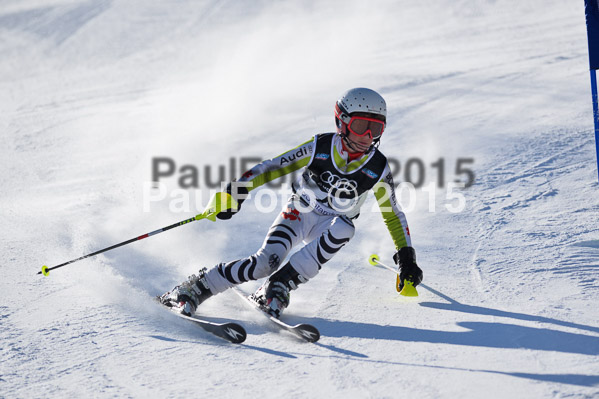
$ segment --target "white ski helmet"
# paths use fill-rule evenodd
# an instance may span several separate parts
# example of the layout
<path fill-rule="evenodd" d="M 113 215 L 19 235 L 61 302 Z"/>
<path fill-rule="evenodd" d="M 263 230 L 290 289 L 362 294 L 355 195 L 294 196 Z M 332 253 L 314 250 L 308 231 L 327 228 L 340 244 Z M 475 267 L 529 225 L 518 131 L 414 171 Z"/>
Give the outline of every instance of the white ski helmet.
<path fill-rule="evenodd" d="M 353 88 L 343 94 L 336 104 L 340 111 L 349 116 L 356 112 L 367 113 L 382 116 L 382 121 L 386 122 L 387 109 L 385 101 L 382 96 L 375 91 L 367 88 Z"/>
<path fill-rule="evenodd" d="M 337 101 L 335 107 L 335 118 L 337 129 L 337 133 L 344 138 L 347 138 L 348 131 L 347 126 L 350 121 L 352 116 L 357 116 L 368 117 L 379 120 L 386 124 L 387 109 L 385 101 L 382 96 L 375 91 L 367 88 L 353 88 L 344 93 Z M 379 136 L 373 140 L 373 146 L 378 145 L 381 136 Z"/>

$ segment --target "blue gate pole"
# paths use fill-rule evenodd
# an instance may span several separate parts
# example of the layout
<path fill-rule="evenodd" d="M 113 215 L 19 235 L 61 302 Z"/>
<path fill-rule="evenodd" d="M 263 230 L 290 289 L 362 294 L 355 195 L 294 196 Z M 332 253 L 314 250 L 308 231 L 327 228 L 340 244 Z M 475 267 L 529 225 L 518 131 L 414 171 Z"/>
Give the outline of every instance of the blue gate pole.
<path fill-rule="evenodd" d="M 599 178 L 599 114 L 597 86 L 596 71 L 595 69 L 590 69 L 591 86 L 593 105 L 594 128 L 595 130 L 595 138 L 596 152 L 597 162 L 598 180 Z"/>
<path fill-rule="evenodd" d="M 597 87 L 596 70 L 599 69 L 599 0 L 584 0 L 585 6 L 585 16 L 587 28 L 587 33 L 589 57 L 589 66 L 590 72 L 593 107 L 593 112 L 597 161 L 598 179 L 599 177 L 599 121 L 598 100 Z"/>

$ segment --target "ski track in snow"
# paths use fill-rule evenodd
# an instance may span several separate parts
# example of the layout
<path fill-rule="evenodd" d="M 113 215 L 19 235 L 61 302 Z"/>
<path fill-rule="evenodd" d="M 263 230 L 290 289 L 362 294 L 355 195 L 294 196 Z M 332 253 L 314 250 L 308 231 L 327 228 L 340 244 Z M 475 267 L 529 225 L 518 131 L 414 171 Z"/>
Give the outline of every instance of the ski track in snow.
<path fill-rule="evenodd" d="M 186 397 L 192 395 L 224 397 L 393 397 L 554 398 L 593 398 L 599 396 L 599 226 L 599 202 L 588 79 L 584 9 L 558 1 L 488 1 L 380 2 L 374 7 L 358 2 L 308 3 L 170 2 L 162 3 L 60 0 L 48 1 L 5 1 L 0 16 L 0 160 L 2 261 L 0 283 L 0 397 Z M 319 132 L 332 129 L 332 101 L 347 87 L 363 85 L 379 89 L 389 103 L 389 124 L 380 149 L 403 162 L 417 156 L 429 164 L 442 157 L 447 160 L 446 181 L 454 180 L 452 161 L 463 156 L 474 158 L 475 185 L 465 190 L 466 210 L 453 214 L 444 209 L 446 190 L 436 190 L 434 213 L 427 210 L 428 195 L 418 189 L 416 208 L 407 215 L 424 278 L 418 299 L 402 298 L 394 290 L 395 275 L 366 263 L 372 252 L 391 265 L 392 243 L 378 213 L 364 212 L 356 223 L 357 235 L 313 280 L 293 293 L 285 318 L 292 323 L 309 322 L 320 328 L 322 339 L 310 345 L 275 327 L 229 292 L 203 304 L 198 313 L 214 321 L 235 320 L 244 325 L 249 336 L 243 345 L 230 345 L 165 311 L 150 300 L 202 267 L 247 255 L 258 248 L 277 210 L 263 216 L 249 200 L 242 213 L 226 223 L 195 223 L 52 272 L 49 278 L 36 275 L 42 264 L 54 265 L 186 218 L 193 212 L 170 212 L 167 201 L 153 204 L 150 212 L 142 212 L 142 182 L 149 180 L 151 157 L 170 156 L 180 165 L 223 165 L 230 156 L 273 156 Z M 260 281 L 244 284 L 246 293 L 259 286 Z M 178 187 L 176 177 L 166 180 L 170 189 Z M 436 178 L 429 167 L 426 182 Z"/>

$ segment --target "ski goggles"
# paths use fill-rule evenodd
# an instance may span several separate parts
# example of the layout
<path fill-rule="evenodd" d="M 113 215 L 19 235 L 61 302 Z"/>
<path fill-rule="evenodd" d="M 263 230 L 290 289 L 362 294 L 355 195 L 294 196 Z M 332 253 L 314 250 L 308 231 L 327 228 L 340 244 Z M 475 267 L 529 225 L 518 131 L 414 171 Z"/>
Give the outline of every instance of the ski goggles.
<path fill-rule="evenodd" d="M 376 119 L 357 116 L 353 116 L 350 120 L 348 124 L 348 130 L 352 133 L 357 136 L 365 136 L 369 134 L 372 139 L 375 139 L 381 136 L 384 130 L 385 124 L 381 121 Z"/>
<path fill-rule="evenodd" d="M 344 112 L 336 105 L 336 115 L 342 122 L 346 123 L 350 132 L 357 136 L 365 136 L 369 134 L 372 139 L 376 139 L 380 137 L 384 131 L 385 125 L 383 121 L 376 119 L 363 116 L 353 116 L 351 117 Z"/>

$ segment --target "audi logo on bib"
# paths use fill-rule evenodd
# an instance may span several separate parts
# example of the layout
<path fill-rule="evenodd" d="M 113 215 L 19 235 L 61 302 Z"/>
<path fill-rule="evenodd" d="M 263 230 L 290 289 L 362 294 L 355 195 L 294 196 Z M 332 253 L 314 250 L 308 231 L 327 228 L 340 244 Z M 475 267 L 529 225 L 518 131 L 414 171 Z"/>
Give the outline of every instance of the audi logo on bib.
<path fill-rule="evenodd" d="M 356 181 L 341 177 L 329 171 L 326 171 L 320 174 L 319 178 L 321 186 L 328 194 L 328 202 L 331 207 L 337 211 L 344 212 L 349 211 L 354 206 L 357 201 L 358 195 L 358 184 Z"/>
<path fill-rule="evenodd" d="M 357 192 L 357 182 L 353 180 L 348 179 L 339 177 L 339 176 L 334 174 L 329 171 L 324 171 L 320 176 L 320 180 L 325 183 L 327 183 L 330 189 L 342 190 L 348 192 Z"/>

